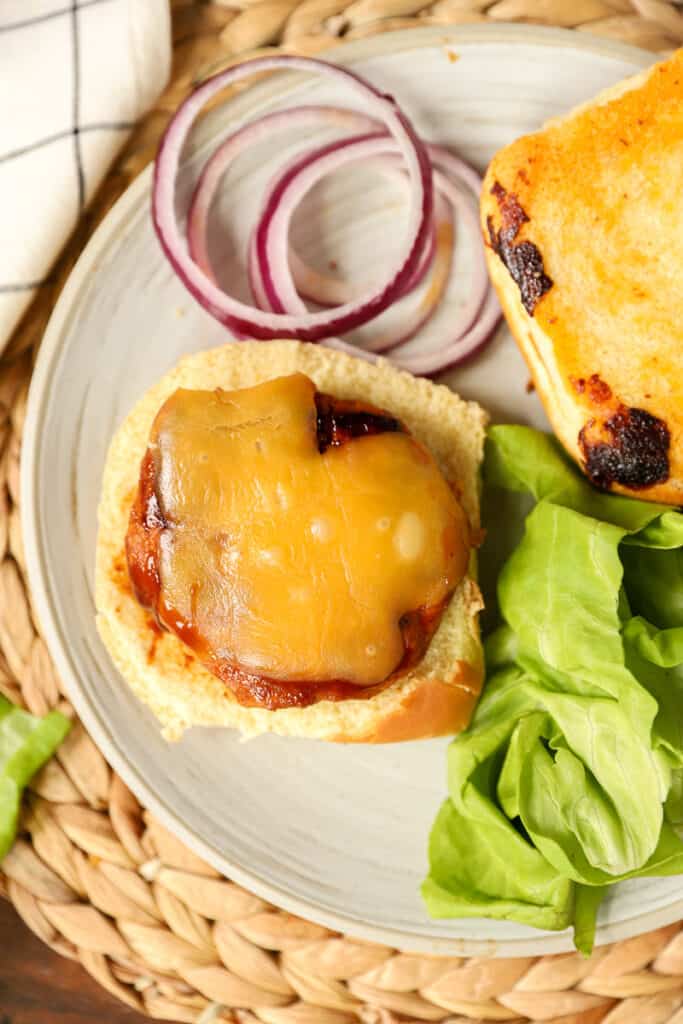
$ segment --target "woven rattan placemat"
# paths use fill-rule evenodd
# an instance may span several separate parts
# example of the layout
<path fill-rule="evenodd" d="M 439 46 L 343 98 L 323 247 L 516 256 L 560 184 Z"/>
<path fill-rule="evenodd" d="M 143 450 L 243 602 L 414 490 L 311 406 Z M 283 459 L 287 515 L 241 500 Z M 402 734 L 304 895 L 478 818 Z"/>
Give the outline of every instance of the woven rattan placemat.
<path fill-rule="evenodd" d="M 111 994 L 154 1018 L 205 1024 L 211 1021 L 276 1024 L 393 1024 L 397 1021 L 541 1021 L 562 1024 L 683 1024 L 683 927 L 679 924 L 599 950 L 588 961 L 579 955 L 513 960 L 430 958 L 354 941 L 277 910 L 220 876 L 159 825 L 112 772 L 78 722 L 56 756 L 33 781 L 24 804 L 21 835 L 3 864 L 0 887 L 29 927 L 59 954 L 78 960 Z M 489 20 L 544 22 L 613 37 L 660 52 L 683 45 L 683 10 L 662 0 L 353 0 L 237 0 L 230 5 L 175 0 L 173 6 L 174 62 L 172 84 L 135 133 L 67 247 L 51 284 L 42 289 L 0 363 L 0 692 L 39 715 L 56 706 L 73 716 L 37 627 L 26 582 L 19 515 L 18 471 L 25 403 L 33 356 L 60 288 L 97 222 L 154 154 L 156 143 L 170 115 L 195 81 L 219 65 L 274 48 L 312 54 L 333 42 L 425 23 L 469 23 Z"/>

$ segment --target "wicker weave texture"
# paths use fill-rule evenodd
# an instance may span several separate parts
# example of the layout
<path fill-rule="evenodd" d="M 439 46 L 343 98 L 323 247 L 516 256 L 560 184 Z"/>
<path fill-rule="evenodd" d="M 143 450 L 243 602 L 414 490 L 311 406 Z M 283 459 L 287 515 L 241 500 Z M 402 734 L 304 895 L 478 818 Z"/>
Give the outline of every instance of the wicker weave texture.
<path fill-rule="evenodd" d="M 33 781 L 23 809 L 21 836 L 3 864 L 0 887 L 29 927 L 56 952 L 79 961 L 98 982 L 120 1000 L 156 1019 L 206 1024 L 211 1020 L 244 1024 L 395 1024 L 399 1021 L 440 1021 L 457 1024 L 497 1021 L 541 1021 L 557 1024 L 683 1024 L 683 929 L 678 924 L 597 951 L 588 961 L 577 954 L 510 960 L 439 958 L 412 955 L 346 938 L 274 908 L 222 877 L 182 845 L 145 811 L 112 771 L 77 721 L 64 746 Z M 231 3 L 173 3 L 174 69 L 171 86 L 133 136 L 69 244 L 54 275 L 24 319 L 0 363 L 0 692 L 39 715 L 56 706 L 74 718 L 41 638 L 26 582 L 19 512 L 19 460 L 27 391 L 34 354 L 60 288 L 96 224 L 152 156 L 169 116 L 196 81 L 218 67 L 273 49 L 312 54 L 337 41 L 420 24 L 519 21 L 560 25 L 615 38 L 659 52 L 683 45 L 683 10 L 662 0 L 419 0 L 247 0 Z"/>

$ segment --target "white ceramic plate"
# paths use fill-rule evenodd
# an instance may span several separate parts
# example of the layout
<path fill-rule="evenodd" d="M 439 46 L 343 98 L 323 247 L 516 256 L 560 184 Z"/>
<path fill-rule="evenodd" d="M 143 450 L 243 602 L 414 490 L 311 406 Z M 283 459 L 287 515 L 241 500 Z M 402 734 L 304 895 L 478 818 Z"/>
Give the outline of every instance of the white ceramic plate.
<path fill-rule="evenodd" d="M 77 265 L 53 315 L 34 376 L 26 428 L 22 484 L 24 525 L 31 583 L 49 646 L 80 716 L 102 751 L 141 800 L 174 832 L 219 869 L 277 905 L 353 935 L 417 951 L 511 956 L 564 951 L 572 947 L 569 934 L 543 934 L 513 923 L 478 920 L 435 922 L 427 918 L 417 892 L 426 868 L 427 833 L 445 790 L 445 740 L 355 749 L 267 736 L 244 744 L 234 732 L 193 730 L 178 745 L 166 746 L 151 715 L 139 705 L 112 666 L 95 630 L 92 588 L 97 502 L 104 457 L 113 431 L 136 399 L 183 354 L 224 342 L 225 332 L 188 295 L 162 256 L 149 220 L 150 171 L 136 181 L 103 223 Z M 497 148 L 649 63 L 642 52 L 567 32 L 515 27 L 429 28 L 387 35 L 340 49 L 334 54 L 398 97 L 423 136 L 449 144 L 481 169 Z M 301 248 L 318 261 L 333 257 L 368 274 L 383 257 L 401 220 L 401 188 L 361 169 L 329 182 L 314 198 L 316 218 L 300 217 L 296 231 Z M 481 401 L 499 419 L 546 425 L 538 402 L 525 392 L 526 372 L 510 337 L 504 331 L 481 358 L 447 379 L 458 390 Z M 679 879 L 637 881 L 620 887 L 602 909 L 598 941 L 612 941 L 683 917 Z M 217 207 L 223 229 L 212 240 L 223 274 L 238 274 L 231 251 L 244 258 L 246 232 L 263 183 L 282 144 L 282 139 L 239 164 Z M 331 83 L 292 76 L 263 83 L 205 119 L 189 162 L 191 174 L 209 145 L 240 118 L 284 102 L 346 100 Z M 466 276 L 467 244 L 457 256 Z"/>

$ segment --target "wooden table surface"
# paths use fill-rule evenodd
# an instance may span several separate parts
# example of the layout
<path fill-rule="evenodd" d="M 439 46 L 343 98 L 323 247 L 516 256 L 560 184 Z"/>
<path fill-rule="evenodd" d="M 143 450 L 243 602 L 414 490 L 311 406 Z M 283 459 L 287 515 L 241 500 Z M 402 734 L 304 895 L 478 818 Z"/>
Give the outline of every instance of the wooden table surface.
<path fill-rule="evenodd" d="M 46 947 L 23 923 L 8 902 L 0 898 L 0 1024 L 96 1024 L 149 1024 L 149 1020 L 113 998 L 94 981 L 78 963 L 59 956 Z"/>

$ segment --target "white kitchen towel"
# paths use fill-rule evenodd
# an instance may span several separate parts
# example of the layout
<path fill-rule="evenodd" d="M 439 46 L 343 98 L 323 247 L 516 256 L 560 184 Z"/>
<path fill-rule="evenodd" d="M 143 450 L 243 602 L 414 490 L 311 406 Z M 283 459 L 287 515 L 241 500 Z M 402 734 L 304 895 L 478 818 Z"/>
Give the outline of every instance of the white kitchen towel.
<path fill-rule="evenodd" d="M 171 56 L 169 0 L 0 0 L 0 350 L 40 284 L 46 279 L 59 252 L 135 122 L 150 107 L 168 80 Z"/>

